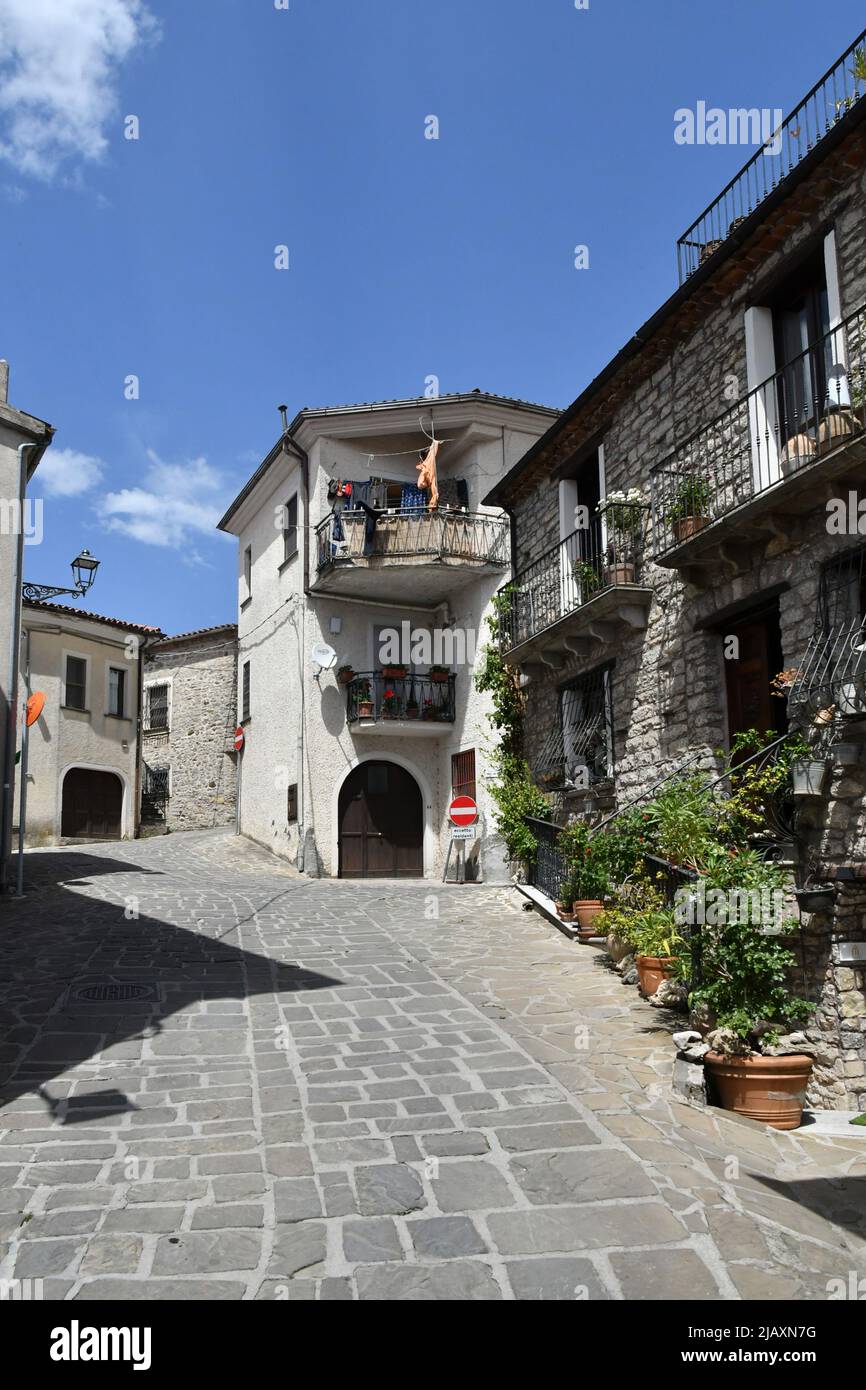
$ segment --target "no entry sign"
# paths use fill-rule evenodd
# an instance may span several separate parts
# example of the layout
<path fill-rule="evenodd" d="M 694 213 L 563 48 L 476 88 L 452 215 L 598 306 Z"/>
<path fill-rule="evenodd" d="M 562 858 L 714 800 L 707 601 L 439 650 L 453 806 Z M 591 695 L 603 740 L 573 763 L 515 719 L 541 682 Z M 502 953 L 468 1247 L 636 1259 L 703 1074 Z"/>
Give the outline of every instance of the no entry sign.
<path fill-rule="evenodd" d="M 452 824 L 459 827 L 473 825 L 478 817 L 478 809 L 475 800 L 469 796 L 462 795 L 453 798 L 450 804 L 448 814 Z"/>
<path fill-rule="evenodd" d="M 242 726 L 237 726 L 234 737 L 234 749 L 239 752 L 243 749 L 245 741 L 245 735 Z"/>

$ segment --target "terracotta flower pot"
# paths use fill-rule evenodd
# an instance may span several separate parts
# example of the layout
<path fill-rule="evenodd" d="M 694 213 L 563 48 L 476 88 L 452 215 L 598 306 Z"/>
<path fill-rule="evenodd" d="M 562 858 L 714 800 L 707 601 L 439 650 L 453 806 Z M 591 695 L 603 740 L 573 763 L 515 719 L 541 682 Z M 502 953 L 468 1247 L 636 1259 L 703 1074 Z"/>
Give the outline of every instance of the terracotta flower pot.
<path fill-rule="evenodd" d="M 602 900 L 575 900 L 572 905 L 573 910 L 581 932 L 590 935 L 595 935 L 594 926 L 595 920 L 605 908 Z"/>
<path fill-rule="evenodd" d="M 430 671 L 429 678 L 432 682 L 439 683 L 445 683 L 449 680 L 450 672 L 448 671 Z"/>
<path fill-rule="evenodd" d="M 567 922 L 574 921 L 574 913 L 570 904 L 557 900 L 555 904 L 560 919 Z"/>
<path fill-rule="evenodd" d="M 337 676 L 338 680 L 341 685 L 348 686 L 353 681 L 355 674 L 351 667 L 347 667 L 338 669 Z"/>
<path fill-rule="evenodd" d="M 606 581 L 609 586 L 631 585 L 635 583 L 636 567 L 634 563 L 623 562 L 609 567 L 606 571 Z"/>
<path fill-rule="evenodd" d="M 669 957 L 657 957 L 638 955 L 635 962 L 638 974 L 641 993 L 647 998 L 655 994 L 663 980 L 671 979 L 671 971 L 675 958 Z"/>
<path fill-rule="evenodd" d="M 361 718 L 373 718 L 374 706 L 372 701 L 359 701 L 358 706 L 358 716 Z"/>
<path fill-rule="evenodd" d="M 674 535 L 677 543 L 683 543 L 708 525 L 709 518 L 695 515 L 682 517 L 673 522 Z"/>
<path fill-rule="evenodd" d="M 402 665 L 390 665 L 383 667 L 382 674 L 385 679 L 400 679 L 405 678 L 408 669 Z"/>
<path fill-rule="evenodd" d="M 722 1107 L 780 1130 L 796 1129 L 801 1123 L 806 1090 L 813 1066 L 812 1058 L 804 1054 L 776 1057 L 758 1055 L 728 1057 L 720 1053 L 708 1052 L 703 1061 Z"/>

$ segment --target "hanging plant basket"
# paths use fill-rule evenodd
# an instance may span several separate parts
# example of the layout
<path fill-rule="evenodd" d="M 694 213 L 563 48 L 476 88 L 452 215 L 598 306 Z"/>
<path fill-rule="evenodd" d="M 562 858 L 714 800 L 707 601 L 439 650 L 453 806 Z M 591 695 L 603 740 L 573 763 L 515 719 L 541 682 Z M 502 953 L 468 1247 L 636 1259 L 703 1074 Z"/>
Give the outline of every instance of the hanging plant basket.
<path fill-rule="evenodd" d="M 833 911 L 835 899 L 835 891 L 832 885 L 818 885 L 808 886 L 793 890 L 800 912 L 815 913 L 829 913 Z"/>
<path fill-rule="evenodd" d="M 792 784 L 792 789 L 794 797 L 819 797 L 823 795 L 828 767 L 827 760 L 803 760 L 795 762 L 791 764 Z"/>

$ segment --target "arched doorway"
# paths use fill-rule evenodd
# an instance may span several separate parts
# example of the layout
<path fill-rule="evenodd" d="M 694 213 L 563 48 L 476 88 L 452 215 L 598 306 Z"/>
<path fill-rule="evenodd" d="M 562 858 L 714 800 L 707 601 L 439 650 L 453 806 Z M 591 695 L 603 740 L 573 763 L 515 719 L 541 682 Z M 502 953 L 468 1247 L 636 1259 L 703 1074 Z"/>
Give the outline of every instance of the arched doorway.
<path fill-rule="evenodd" d="M 423 876 L 423 801 L 419 785 L 408 771 L 397 764 L 385 761 L 371 760 L 362 763 L 350 772 L 340 790 L 338 815 L 339 827 L 339 874 L 340 878 L 419 877 Z"/>
<path fill-rule="evenodd" d="M 69 770 L 63 780 L 61 822 L 61 837 L 87 839 L 121 839 L 123 794 L 123 783 L 118 774 L 91 768 L 77 767 Z"/>

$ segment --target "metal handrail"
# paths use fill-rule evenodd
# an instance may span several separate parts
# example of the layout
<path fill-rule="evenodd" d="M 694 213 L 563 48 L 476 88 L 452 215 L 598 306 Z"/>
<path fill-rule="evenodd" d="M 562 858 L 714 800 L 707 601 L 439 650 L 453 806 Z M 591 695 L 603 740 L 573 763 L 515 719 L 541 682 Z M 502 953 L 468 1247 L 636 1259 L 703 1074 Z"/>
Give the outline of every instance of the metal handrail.
<path fill-rule="evenodd" d="M 651 471 L 651 480 L 655 555 L 665 554 L 707 526 L 775 486 L 821 456 L 863 433 L 866 398 L 866 304 L 860 307 L 709 424 L 694 431 Z"/>
<path fill-rule="evenodd" d="M 417 674 L 410 672 L 401 677 L 386 676 L 382 670 L 364 673 L 356 673 L 347 685 L 347 721 L 351 723 L 392 719 L 432 722 L 455 722 L 456 674 L 450 673 L 439 680 L 427 674 Z"/>
<path fill-rule="evenodd" d="M 857 54 L 866 42 L 865 29 L 816 83 L 765 142 L 677 241 L 679 277 L 681 284 L 728 239 L 736 229 L 806 157 L 866 92 L 866 78 L 856 72 Z M 771 142 L 778 142 L 778 154 L 767 150 Z M 856 68 L 845 68 L 853 57 Z"/>

